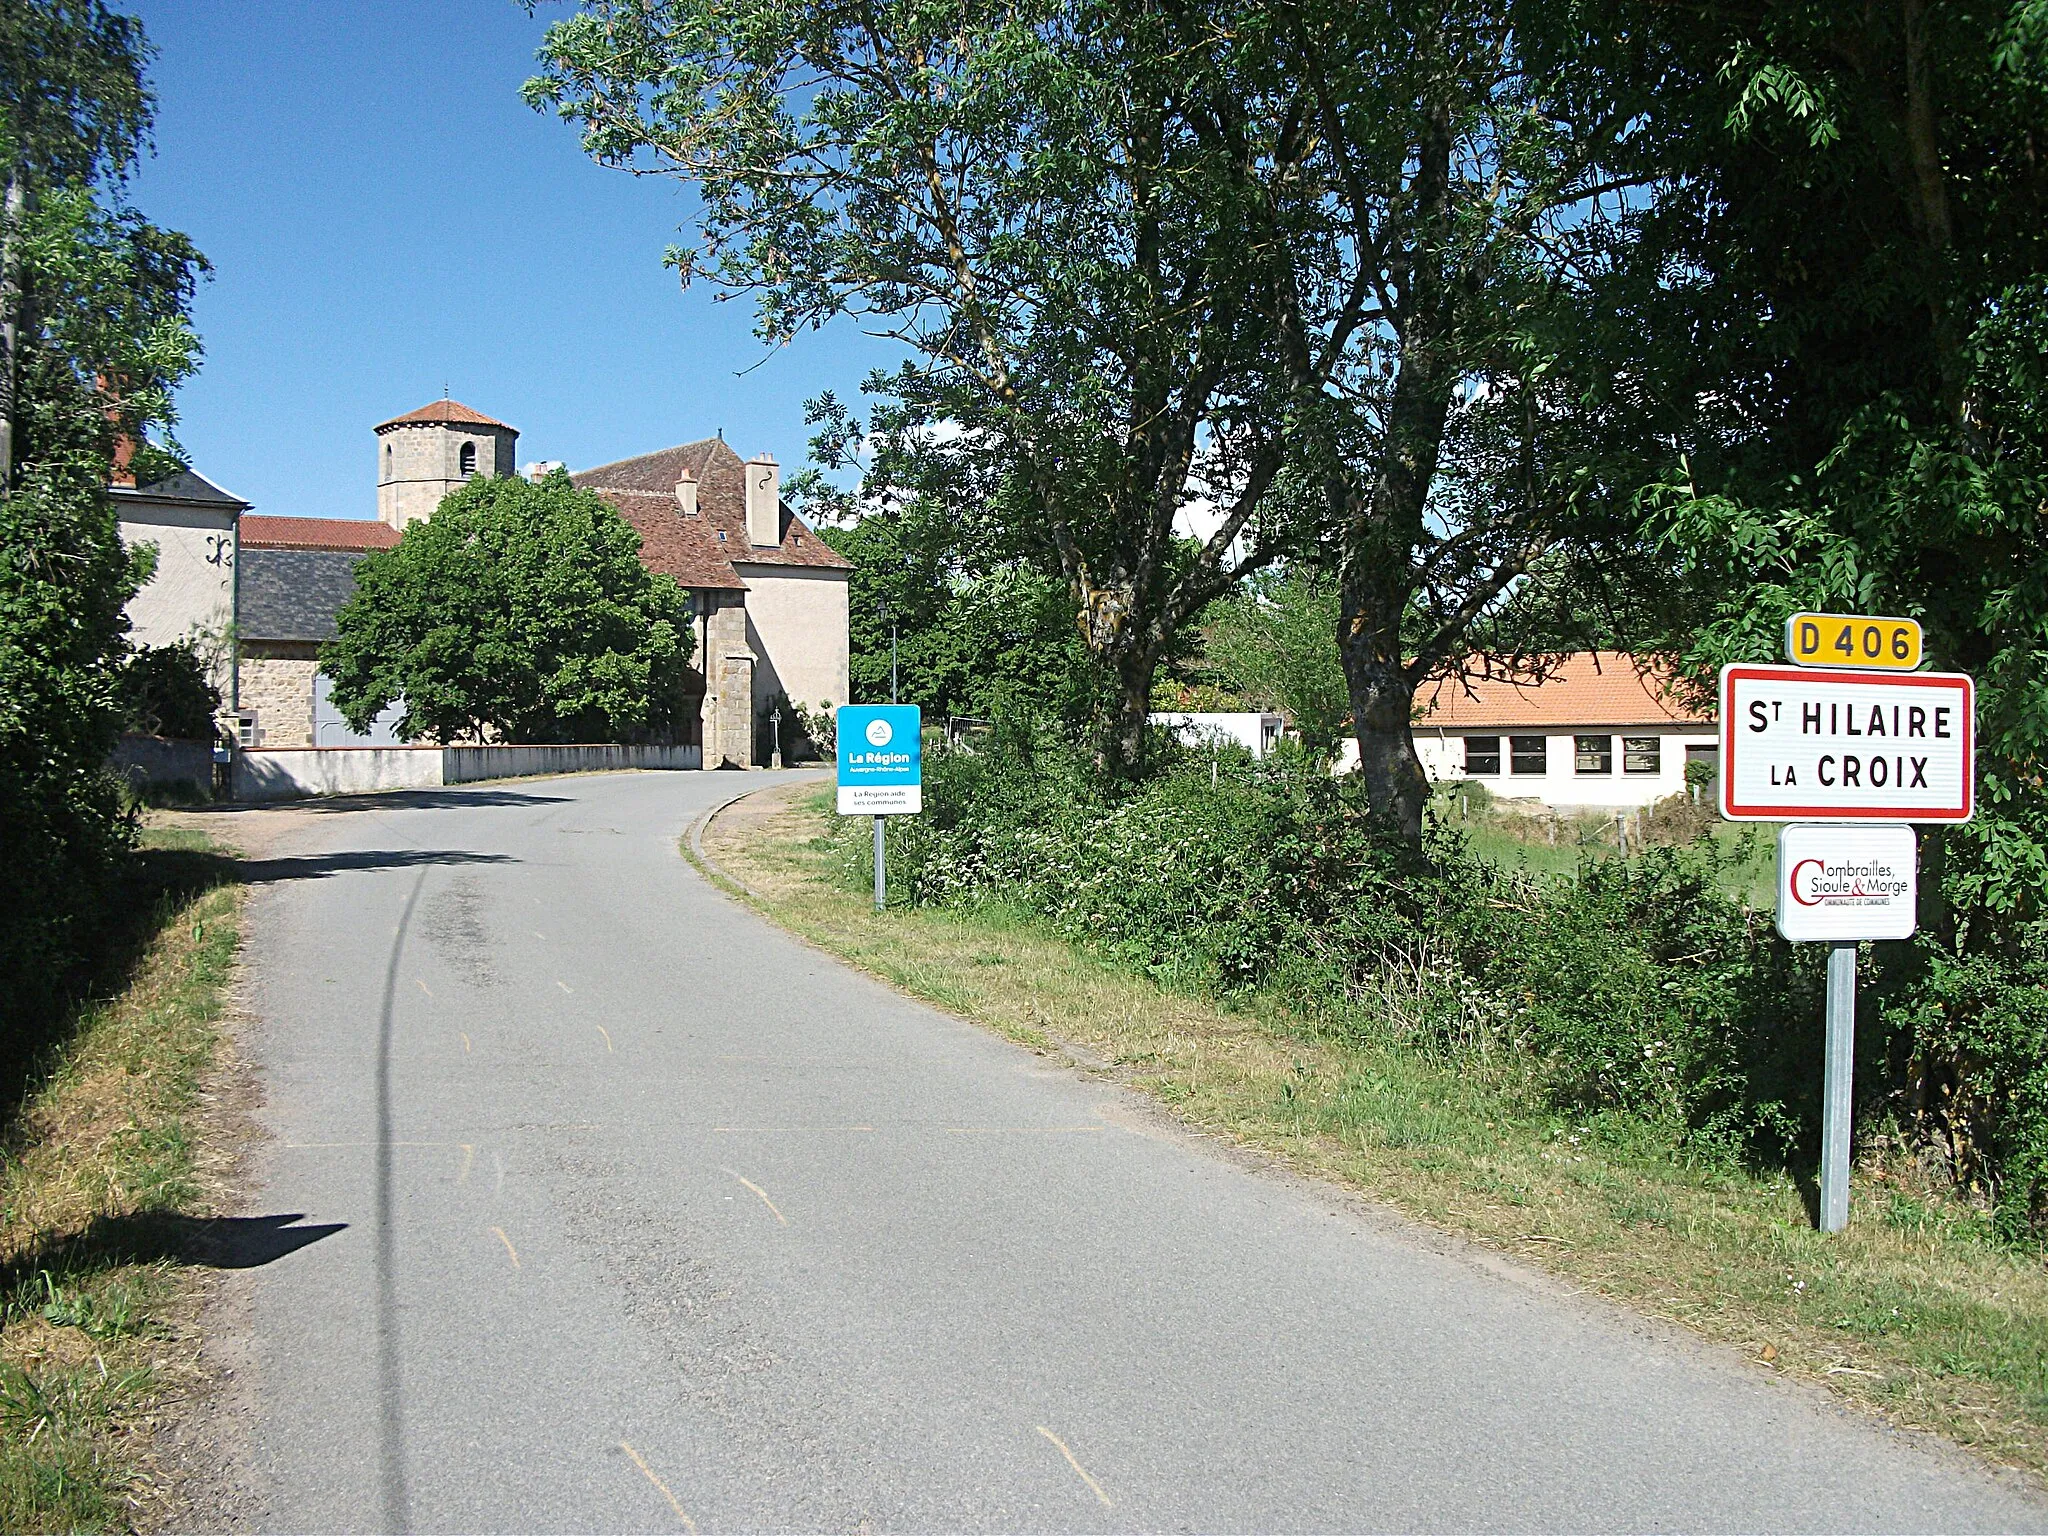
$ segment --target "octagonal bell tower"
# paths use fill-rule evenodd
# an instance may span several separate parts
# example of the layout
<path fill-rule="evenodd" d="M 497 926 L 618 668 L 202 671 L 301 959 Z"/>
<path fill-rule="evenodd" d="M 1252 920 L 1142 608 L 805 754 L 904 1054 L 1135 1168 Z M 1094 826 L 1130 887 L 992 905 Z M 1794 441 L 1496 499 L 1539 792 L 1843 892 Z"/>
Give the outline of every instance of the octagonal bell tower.
<path fill-rule="evenodd" d="M 509 476 L 515 473 L 517 429 L 453 400 L 445 398 L 378 425 L 378 519 L 401 531 L 411 522 L 429 518 L 444 497 L 475 476 Z"/>

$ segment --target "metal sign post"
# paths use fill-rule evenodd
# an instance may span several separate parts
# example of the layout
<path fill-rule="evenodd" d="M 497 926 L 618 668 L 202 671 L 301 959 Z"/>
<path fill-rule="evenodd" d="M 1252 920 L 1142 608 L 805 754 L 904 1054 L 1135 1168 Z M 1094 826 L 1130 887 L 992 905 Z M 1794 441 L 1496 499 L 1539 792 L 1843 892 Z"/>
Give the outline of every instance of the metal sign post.
<path fill-rule="evenodd" d="M 843 706 L 835 712 L 838 749 L 837 810 L 840 815 L 869 815 L 873 816 L 874 898 L 877 912 L 886 908 L 886 816 L 897 814 L 919 814 L 922 808 L 921 759 L 921 712 L 917 706 L 890 705 L 882 706 Z"/>
<path fill-rule="evenodd" d="M 1860 940 L 1909 938 L 1915 928 L 1917 902 L 1916 841 L 1910 826 L 1851 824 L 1794 824 L 1779 834 L 1777 928 L 1787 940 L 1830 944 L 1826 980 L 1822 1147 L 1820 1174 L 1820 1229 L 1826 1232 L 1842 1231 L 1847 1221 L 1853 1087 L 1856 967 Z"/>
<path fill-rule="evenodd" d="M 1861 941 L 1910 937 L 1917 917 L 1917 846 L 1910 823 L 1968 822 L 1974 811 L 1974 683 L 1966 674 L 1918 673 L 1923 637 L 1913 621 L 1801 612 L 1786 623 L 1785 649 L 1794 666 L 1734 664 L 1722 669 L 1720 693 L 1722 756 L 1721 813 L 1725 819 L 1791 821 L 1779 835 L 1777 927 L 1787 941 L 1828 943 L 1819 1225 L 1823 1232 L 1840 1232 L 1848 1222 L 1858 946 Z"/>
<path fill-rule="evenodd" d="M 1857 942 L 1836 942 L 1829 953 L 1826 986 L 1822 1145 L 1820 1188 L 1820 1230 L 1830 1233 L 1842 1231 L 1847 1225 L 1849 1205 L 1849 1176 L 1853 1082 Z"/>

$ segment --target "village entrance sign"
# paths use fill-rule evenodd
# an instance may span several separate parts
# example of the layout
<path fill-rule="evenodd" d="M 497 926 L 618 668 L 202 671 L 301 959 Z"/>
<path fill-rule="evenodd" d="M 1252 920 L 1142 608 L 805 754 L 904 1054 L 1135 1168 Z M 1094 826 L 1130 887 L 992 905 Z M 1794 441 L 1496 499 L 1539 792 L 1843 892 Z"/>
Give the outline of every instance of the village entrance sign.
<path fill-rule="evenodd" d="M 1911 823 L 1952 824 L 1969 821 L 1974 809 L 1974 684 L 1968 675 L 1914 671 L 1925 652 L 1920 625 L 1909 619 L 1801 613 L 1786 625 L 1785 649 L 1792 666 L 1731 664 L 1720 675 L 1721 813 L 1729 821 L 1786 821 L 1778 839 L 1777 928 L 1789 942 L 1828 942 L 1820 1227 L 1831 1233 L 1846 1227 L 1853 1076 L 1856 961 L 1859 941 L 1909 938 L 1917 918 L 1917 849 Z"/>

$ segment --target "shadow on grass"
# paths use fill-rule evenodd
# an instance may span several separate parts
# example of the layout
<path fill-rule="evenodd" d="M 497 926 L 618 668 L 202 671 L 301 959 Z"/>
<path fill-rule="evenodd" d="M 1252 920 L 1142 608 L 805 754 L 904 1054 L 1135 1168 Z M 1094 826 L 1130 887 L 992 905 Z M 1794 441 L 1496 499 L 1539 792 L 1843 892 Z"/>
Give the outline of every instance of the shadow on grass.
<path fill-rule="evenodd" d="M 37 1013 L 18 1007 L 4 1009 L 8 1026 L 0 1030 L 0 1151 L 14 1149 L 23 1108 L 61 1060 L 64 1049 L 97 1007 L 120 995 L 134 980 L 151 945 L 176 913 L 211 890 L 238 883 L 242 876 L 236 860 L 222 853 L 182 849 L 138 849 L 108 883 L 100 905 L 101 920 L 84 955 L 56 989 L 56 1003 Z"/>

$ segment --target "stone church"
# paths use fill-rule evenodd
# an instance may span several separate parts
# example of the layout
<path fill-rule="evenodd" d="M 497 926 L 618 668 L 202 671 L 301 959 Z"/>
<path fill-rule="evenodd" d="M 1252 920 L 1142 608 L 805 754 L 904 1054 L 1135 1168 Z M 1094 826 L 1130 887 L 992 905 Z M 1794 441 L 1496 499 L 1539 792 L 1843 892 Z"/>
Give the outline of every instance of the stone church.
<path fill-rule="evenodd" d="M 721 436 L 573 473 L 570 479 L 613 505 L 641 534 L 643 563 L 673 577 L 690 594 L 697 623 L 693 681 L 700 703 L 684 743 L 702 746 L 706 768 L 767 763 L 778 742 L 793 742 L 792 703 L 819 710 L 848 701 L 848 566 L 779 497 L 779 466 L 765 454 L 744 462 Z M 318 666 L 318 647 L 335 634 L 335 615 L 354 590 L 354 566 L 366 553 L 395 546 L 407 524 L 431 517 L 443 498 L 472 477 L 515 474 L 517 429 L 448 398 L 377 425 L 377 519 L 341 520 L 242 513 L 233 595 L 238 649 L 235 705 L 245 747 L 391 745 L 396 708 L 364 734 L 351 733 L 334 708 Z M 531 465 L 535 476 L 557 466 Z"/>

